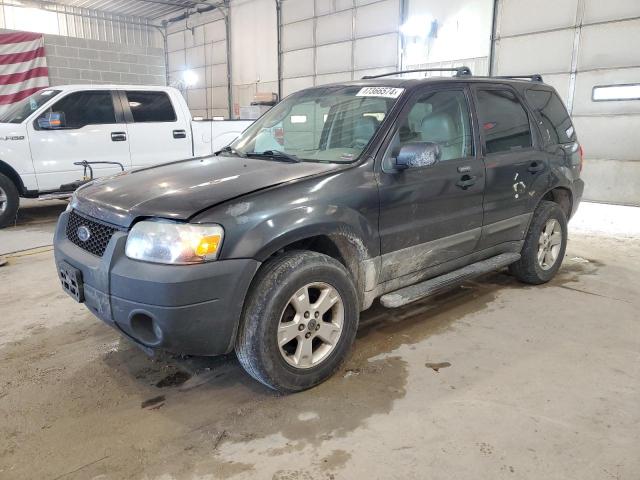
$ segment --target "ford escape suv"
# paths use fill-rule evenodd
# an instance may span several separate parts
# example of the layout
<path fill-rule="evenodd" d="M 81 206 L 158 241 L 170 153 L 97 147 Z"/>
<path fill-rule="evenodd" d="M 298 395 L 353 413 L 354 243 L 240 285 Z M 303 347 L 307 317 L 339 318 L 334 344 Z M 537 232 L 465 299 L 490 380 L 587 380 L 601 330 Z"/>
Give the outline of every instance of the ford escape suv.
<path fill-rule="evenodd" d="M 235 351 L 241 364 L 252 377 L 278 391 L 293 392 L 309 388 L 328 378 L 339 366 L 353 343 L 360 313 L 376 299 L 389 308 L 402 306 L 482 273 L 508 266 L 514 276 L 527 284 L 547 283 L 560 268 L 567 241 L 567 221 L 577 209 L 582 195 L 582 151 L 569 115 L 557 93 L 539 78 L 478 78 L 461 68 L 454 76 L 423 79 L 392 78 L 399 73 L 306 89 L 290 95 L 255 122 L 237 140 L 212 156 L 169 163 L 97 180 L 79 189 L 59 220 L 55 237 L 55 260 L 63 288 L 78 302 L 83 302 L 99 318 L 146 349 L 161 349 L 181 354 L 214 355 Z"/>

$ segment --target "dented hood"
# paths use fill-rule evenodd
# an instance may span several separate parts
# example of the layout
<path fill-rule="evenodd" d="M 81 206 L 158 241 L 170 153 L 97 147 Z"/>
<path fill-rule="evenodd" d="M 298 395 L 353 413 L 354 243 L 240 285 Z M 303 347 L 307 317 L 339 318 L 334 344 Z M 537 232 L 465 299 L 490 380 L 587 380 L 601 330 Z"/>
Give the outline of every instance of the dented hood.
<path fill-rule="evenodd" d="M 232 156 L 215 156 L 199 159 L 186 160 L 128 172 L 116 176 L 98 180 L 78 190 L 73 207 L 86 214 L 128 228 L 136 217 L 157 217 L 184 220 L 203 210 L 230 199 L 272 186 L 340 168 L 340 164 L 326 164 L 306 162 L 288 163 L 266 159 L 243 158 Z"/>

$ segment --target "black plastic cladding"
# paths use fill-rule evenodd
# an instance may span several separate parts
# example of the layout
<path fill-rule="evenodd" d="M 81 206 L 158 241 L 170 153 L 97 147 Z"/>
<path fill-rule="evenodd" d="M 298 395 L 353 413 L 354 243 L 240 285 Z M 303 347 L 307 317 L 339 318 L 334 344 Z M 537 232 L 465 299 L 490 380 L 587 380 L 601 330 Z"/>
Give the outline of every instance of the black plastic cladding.
<path fill-rule="evenodd" d="M 118 229 L 89 219 L 79 215 L 74 210 L 70 213 L 66 231 L 66 235 L 69 240 L 76 245 L 94 255 L 102 257 L 111 238 Z M 78 230 L 82 225 L 89 229 L 90 235 L 87 241 L 82 241 L 78 236 Z"/>

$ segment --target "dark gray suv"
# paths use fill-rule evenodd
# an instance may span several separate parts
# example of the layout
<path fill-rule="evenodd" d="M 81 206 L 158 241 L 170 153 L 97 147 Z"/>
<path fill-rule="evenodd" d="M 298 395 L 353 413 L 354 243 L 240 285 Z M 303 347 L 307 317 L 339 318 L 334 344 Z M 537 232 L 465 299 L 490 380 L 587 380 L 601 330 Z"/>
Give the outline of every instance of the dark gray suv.
<path fill-rule="evenodd" d="M 128 172 L 81 187 L 59 220 L 55 238 L 55 257 L 63 288 L 97 316 L 144 348 L 196 355 L 218 355 L 234 350 L 247 373 L 268 386 L 287 393 L 309 388 L 328 378 L 345 358 L 354 340 L 360 314 L 377 298 L 387 307 L 398 307 L 485 272 L 507 266 L 523 283 L 538 284 L 550 281 L 561 265 L 567 241 L 567 221 L 577 208 L 584 188 L 580 177 L 583 156 L 570 117 L 556 92 L 539 78 L 475 78 L 463 67 L 452 78 L 404 79 L 377 77 L 307 89 L 289 96 L 254 123 L 237 140 L 214 156 L 177 162 Z"/>

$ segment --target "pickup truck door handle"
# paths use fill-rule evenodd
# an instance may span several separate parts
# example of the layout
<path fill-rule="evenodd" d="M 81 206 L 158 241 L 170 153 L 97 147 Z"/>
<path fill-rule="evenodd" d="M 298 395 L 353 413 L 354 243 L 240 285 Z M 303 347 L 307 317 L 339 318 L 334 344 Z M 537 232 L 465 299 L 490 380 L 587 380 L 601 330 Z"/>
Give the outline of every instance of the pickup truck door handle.
<path fill-rule="evenodd" d="M 182 139 L 186 138 L 186 131 L 184 130 L 173 130 L 173 138 L 176 139 Z"/>
<path fill-rule="evenodd" d="M 127 139 L 126 132 L 111 132 L 111 140 L 115 142 L 124 141 L 128 140 Z"/>
<path fill-rule="evenodd" d="M 537 161 L 533 161 L 528 168 L 529 172 L 534 174 L 543 170 L 544 170 L 545 166 L 543 162 Z"/>
<path fill-rule="evenodd" d="M 471 175 L 465 174 L 460 179 L 456 184 L 456 185 L 464 190 L 475 184 L 476 180 L 476 177 Z"/>

